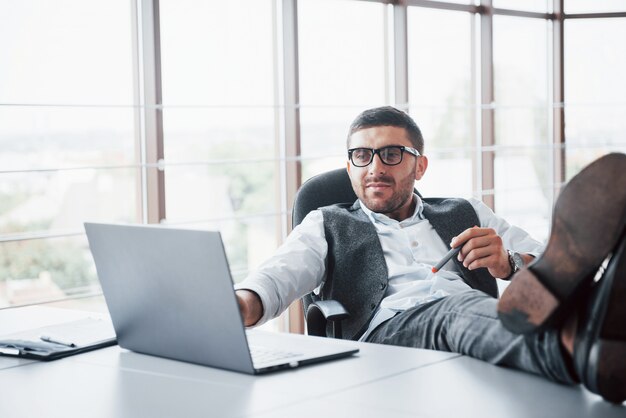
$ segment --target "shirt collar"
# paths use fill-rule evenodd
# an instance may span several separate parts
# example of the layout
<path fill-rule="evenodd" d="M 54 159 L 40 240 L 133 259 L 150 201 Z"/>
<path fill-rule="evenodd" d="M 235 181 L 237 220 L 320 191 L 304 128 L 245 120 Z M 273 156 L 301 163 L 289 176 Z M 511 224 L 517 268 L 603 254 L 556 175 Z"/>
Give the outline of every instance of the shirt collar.
<path fill-rule="evenodd" d="M 374 212 L 367 208 L 363 202 L 359 200 L 361 208 L 371 221 L 373 223 L 382 223 L 387 225 L 396 223 L 402 224 L 406 224 L 413 223 L 422 219 L 424 219 L 423 214 L 424 205 L 422 199 L 418 195 L 414 193 L 413 198 L 414 202 L 416 202 L 415 209 L 412 215 L 406 219 L 399 222 L 383 214 Z"/>

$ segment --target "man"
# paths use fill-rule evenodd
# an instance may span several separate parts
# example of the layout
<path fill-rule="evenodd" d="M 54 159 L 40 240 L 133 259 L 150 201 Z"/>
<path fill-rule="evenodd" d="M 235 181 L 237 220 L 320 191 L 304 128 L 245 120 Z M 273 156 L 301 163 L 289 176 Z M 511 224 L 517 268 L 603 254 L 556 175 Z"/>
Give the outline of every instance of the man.
<path fill-rule="evenodd" d="M 344 338 L 378 343 L 452 351 L 497 364 L 539 374 L 559 383 L 572 384 L 582 381 L 587 388 L 611 401 L 621 403 L 626 399 L 626 310 L 620 301 L 626 300 L 626 239 L 624 235 L 626 208 L 626 155 L 614 153 L 601 159 L 576 176 L 562 192 L 556 206 L 551 237 L 546 249 L 523 231 L 505 222 L 478 200 L 448 199 L 423 199 L 414 192 L 414 183 L 422 178 L 428 166 L 421 131 L 409 116 L 391 106 L 366 110 L 351 125 L 348 137 L 348 173 L 358 200 L 352 205 L 335 205 L 312 211 L 291 234 L 275 255 L 237 287 L 237 296 L 246 326 L 258 325 L 278 315 L 294 301 L 312 291 L 321 299 L 337 299 L 348 308 L 351 317 L 343 322 Z M 461 248 L 457 259 L 435 274 L 430 269 L 448 251 L 448 245 Z M 508 279 L 519 269 L 499 303 L 494 277 Z M 613 254 L 604 276 L 594 285 L 594 276 L 609 253 Z M 616 187 L 606 190 L 610 180 Z"/>

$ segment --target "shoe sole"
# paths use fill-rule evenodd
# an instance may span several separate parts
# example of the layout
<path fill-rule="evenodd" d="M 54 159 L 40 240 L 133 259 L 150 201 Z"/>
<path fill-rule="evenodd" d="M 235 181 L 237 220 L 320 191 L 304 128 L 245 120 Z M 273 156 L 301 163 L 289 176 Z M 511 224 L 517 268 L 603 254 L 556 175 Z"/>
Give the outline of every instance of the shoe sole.
<path fill-rule="evenodd" d="M 586 324 L 586 331 L 593 342 L 589 351 L 586 364 L 581 378 L 586 387 L 595 393 L 599 394 L 609 402 L 620 404 L 626 400 L 626 303 L 626 244 L 626 240 L 616 252 L 618 263 L 609 266 L 604 276 L 598 284 L 603 287 L 597 301 L 595 302 Z M 597 329 L 593 329 L 596 324 L 601 324 Z"/>
<path fill-rule="evenodd" d="M 504 326 L 511 331 L 520 334 L 535 332 L 556 324 L 564 317 L 581 292 L 593 279 L 595 273 L 609 252 L 614 248 L 626 222 L 626 155 L 615 153 L 604 156 L 587 166 L 565 186 L 555 205 L 550 238 L 544 253 L 528 266 L 519 271 L 513 278 L 498 303 L 498 314 Z"/>

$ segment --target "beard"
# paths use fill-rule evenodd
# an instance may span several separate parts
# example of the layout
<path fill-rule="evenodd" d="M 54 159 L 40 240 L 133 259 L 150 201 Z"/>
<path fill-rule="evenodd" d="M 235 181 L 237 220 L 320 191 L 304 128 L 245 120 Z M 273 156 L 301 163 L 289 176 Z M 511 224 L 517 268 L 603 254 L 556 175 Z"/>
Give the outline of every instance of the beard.
<path fill-rule="evenodd" d="M 362 187 L 358 189 L 357 195 L 367 208 L 376 213 L 387 214 L 395 212 L 412 199 L 414 189 L 415 179 L 412 174 L 402 178 L 397 184 L 393 177 L 387 176 L 374 176 L 365 178 Z M 367 185 L 371 183 L 383 183 L 389 185 L 392 191 L 392 195 L 384 199 L 385 191 L 378 192 L 367 189 Z"/>

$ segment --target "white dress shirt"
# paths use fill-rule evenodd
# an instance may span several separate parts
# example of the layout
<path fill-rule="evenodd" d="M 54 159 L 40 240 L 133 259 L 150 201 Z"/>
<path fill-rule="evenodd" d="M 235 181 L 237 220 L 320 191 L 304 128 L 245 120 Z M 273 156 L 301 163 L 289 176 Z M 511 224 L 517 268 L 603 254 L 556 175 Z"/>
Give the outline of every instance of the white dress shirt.
<path fill-rule="evenodd" d="M 431 268 L 449 251 L 448 243 L 443 242 L 430 223 L 423 215 L 423 201 L 414 194 L 417 204 L 412 216 L 400 222 L 381 214 L 372 212 L 361 202 L 361 207 L 376 229 L 379 237 L 389 274 L 389 281 L 385 295 L 367 330 L 360 340 L 365 339 L 374 328 L 397 313 L 430 301 L 469 289 L 468 285 L 462 280 L 456 264 L 451 260 L 438 272 L 433 275 Z M 312 291 L 319 293 L 325 279 L 327 247 L 324 230 L 322 211 L 316 210 L 309 213 L 302 222 L 291 233 L 273 256 L 262 264 L 258 270 L 252 273 L 235 288 L 252 290 L 259 295 L 265 310 L 257 326 L 279 315 L 294 301 Z M 543 251 L 543 245 L 519 228 L 508 224 L 505 220 L 496 216 L 487 205 L 476 199 L 470 199 L 482 227 L 493 228 L 503 240 L 504 247 L 522 253 L 528 253 L 536 256 Z"/>

